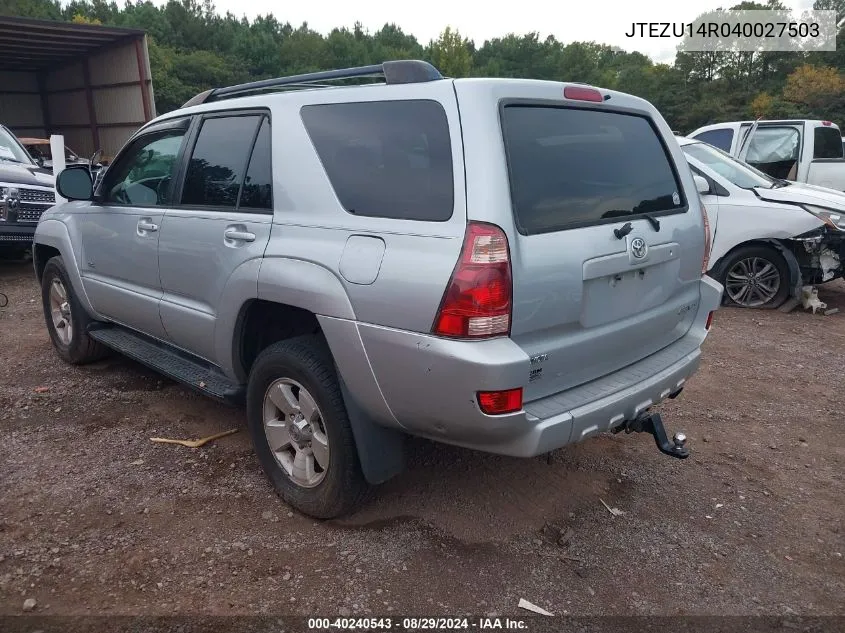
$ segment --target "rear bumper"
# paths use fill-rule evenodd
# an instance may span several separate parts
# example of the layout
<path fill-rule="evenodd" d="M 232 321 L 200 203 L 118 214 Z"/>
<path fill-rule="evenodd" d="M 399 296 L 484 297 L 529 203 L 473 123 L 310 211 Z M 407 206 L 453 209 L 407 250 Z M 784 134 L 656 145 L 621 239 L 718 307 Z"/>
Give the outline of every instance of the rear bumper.
<path fill-rule="evenodd" d="M 476 391 L 508 389 L 529 383 L 530 360 L 520 347 L 507 338 L 481 342 L 454 341 L 364 324 L 358 324 L 361 341 L 383 400 L 398 425 L 409 433 L 439 441 L 498 454 L 526 457 L 542 454 L 612 428 L 634 417 L 679 389 L 699 367 L 700 347 L 706 336 L 705 324 L 709 313 L 718 309 L 722 294 L 722 285 L 705 276 L 701 283 L 701 297 L 694 323 L 686 335 L 668 347 L 628 367 L 588 383 L 542 399 L 525 403 L 522 411 L 510 415 L 489 416 L 482 413 L 475 400 Z"/>

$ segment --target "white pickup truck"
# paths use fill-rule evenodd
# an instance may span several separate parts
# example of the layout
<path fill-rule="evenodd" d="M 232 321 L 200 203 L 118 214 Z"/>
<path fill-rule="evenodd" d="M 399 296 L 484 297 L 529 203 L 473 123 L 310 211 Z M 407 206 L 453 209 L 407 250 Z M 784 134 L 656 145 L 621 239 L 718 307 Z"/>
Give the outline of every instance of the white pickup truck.
<path fill-rule="evenodd" d="M 845 192 L 845 161 L 842 134 L 838 126 L 829 121 L 801 120 L 774 120 L 731 122 L 709 125 L 699 128 L 687 135 L 690 138 L 708 143 L 725 151 L 742 161 L 775 178 L 825 187 Z"/>

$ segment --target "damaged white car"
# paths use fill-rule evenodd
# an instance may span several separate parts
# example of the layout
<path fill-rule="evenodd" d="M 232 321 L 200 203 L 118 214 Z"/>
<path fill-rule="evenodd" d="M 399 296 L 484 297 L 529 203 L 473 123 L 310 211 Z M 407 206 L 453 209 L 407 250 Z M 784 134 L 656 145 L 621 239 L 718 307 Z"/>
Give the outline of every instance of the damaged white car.
<path fill-rule="evenodd" d="M 830 189 L 773 178 L 706 143 L 679 136 L 678 141 L 686 156 L 709 217 L 712 246 L 708 274 L 724 285 L 724 301 L 740 306 L 758 308 L 777 308 L 791 296 L 800 299 L 801 287 L 829 282 L 845 275 L 845 194 Z"/>

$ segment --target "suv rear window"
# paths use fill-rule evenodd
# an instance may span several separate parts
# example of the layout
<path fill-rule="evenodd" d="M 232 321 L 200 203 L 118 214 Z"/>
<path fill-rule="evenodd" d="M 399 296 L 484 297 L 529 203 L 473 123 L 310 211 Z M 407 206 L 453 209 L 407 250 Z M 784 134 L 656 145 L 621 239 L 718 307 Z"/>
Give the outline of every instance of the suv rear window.
<path fill-rule="evenodd" d="M 347 211 L 357 215 L 408 220 L 445 221 L 451 217 L 453 210 L 453 172 L 450 133 L 445 111 L 438 102 L 426 100 L 372 102 L 311 105 L 303 107 L 301 113 L 304 124 L 340 202 Z"/>
<path fill-rule="evenodd" d="M 843 158 L 843 143 L 840 131 L 830 126 L 824 126 L 822 127 L 816 127 L 814 133 L 814 159 Z"/>
<path fill-rule="evenodd" d="M 686 211 L 686 202 L 672 163 L 660 138 L 648 119 L 641 116 L 562 107 L 510 105 L 503 109 L 502 124 L 510 175 L 512 204 L 519 230 L 524 234 L 535 234 L 627 219 L 643 213 L 666 214 Z"/>

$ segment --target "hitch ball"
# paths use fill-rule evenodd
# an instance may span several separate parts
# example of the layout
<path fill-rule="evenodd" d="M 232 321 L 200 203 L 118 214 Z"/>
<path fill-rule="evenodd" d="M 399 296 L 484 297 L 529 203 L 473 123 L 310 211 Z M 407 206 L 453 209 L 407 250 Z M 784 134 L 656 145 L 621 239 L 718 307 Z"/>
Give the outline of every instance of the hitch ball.
<path fill-rule="evenodd" d="M 673 438 L 673 442 L 677 450 L 678 449 L 684 449 L 687 439 L 685 434 L 680 432 L 674 434 Z"/>

